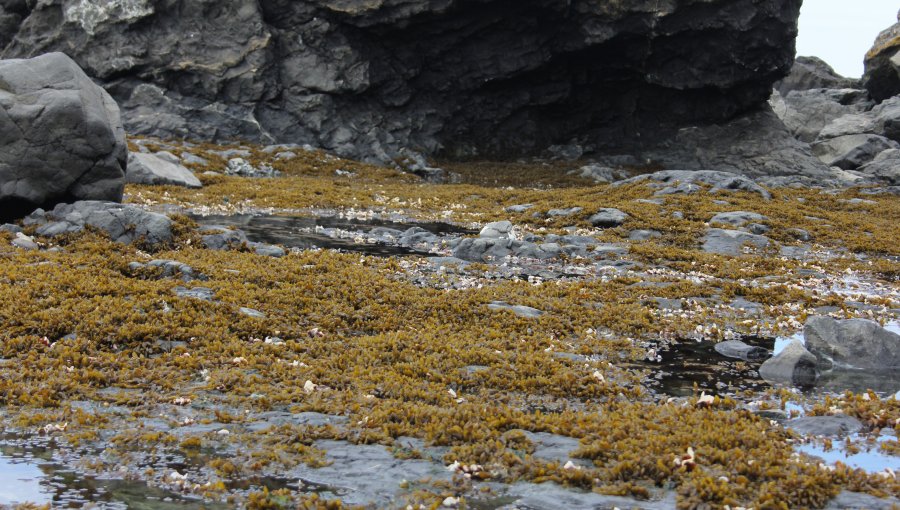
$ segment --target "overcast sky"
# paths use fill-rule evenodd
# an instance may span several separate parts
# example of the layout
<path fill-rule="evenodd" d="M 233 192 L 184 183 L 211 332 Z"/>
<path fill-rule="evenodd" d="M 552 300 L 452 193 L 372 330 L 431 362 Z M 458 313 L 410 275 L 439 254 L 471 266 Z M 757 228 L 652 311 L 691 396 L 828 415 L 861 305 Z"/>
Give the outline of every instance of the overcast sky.
<path fill-rule="evenodd" d="M 900 0 L 804 0 L 801 11 L 797 49 L 797 56 L 817 56 L 829 63 L 838 73 L 848 77 L 860 77 L 863 72 L 863 61 L 865 53 L 870 49 L 879 32 L 888 28 L 897 21 L 897 12 L 900 7 Z"/>

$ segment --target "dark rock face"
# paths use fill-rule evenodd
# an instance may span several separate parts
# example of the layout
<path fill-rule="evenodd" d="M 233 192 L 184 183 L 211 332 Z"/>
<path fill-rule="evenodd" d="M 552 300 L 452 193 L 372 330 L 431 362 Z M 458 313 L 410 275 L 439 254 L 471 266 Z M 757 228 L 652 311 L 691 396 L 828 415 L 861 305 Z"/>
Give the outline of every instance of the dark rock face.
<path fill-rule="evenodd" d="M 880 33 L 872 47 L 866 55 L 865 60 L 865 69 L 863 77 L 863 84 L 874 100 L 880 101 L 896 95 L 900 95 L 900 12 L 898 12 L 898 23 Z"/>
<path fill-rule="evenodd" d="M 116 104 L 104 90 L 94 84 L 75 62 L 61 53 L 53 53 L 30 59 L 0 60 L 0 221 L 21 217 L 38 207 L 51 207 L 56 203 L 83 199 L 122 200 L 127 151 L 124 132 Z M 0 25 L 4 10 L 0 8 Z"/>
<path fill-rule="evenodd" d="M 351 157 L 382 161 L 395 159 L 403 148 L 454 156 L 491 155 L 537 152 L 554 143 L 578 142 L 597 151 L 642 152 L 687 127 L 722 124 L 763 107 L 774 82 L 786 75 L 792 64 L 800 0 L 634 0 L 613 2 L 545 0 L 514 2 L 499 0 L 386 0 L 363 2 L 344 0 L 261 0 L 255 3 L 236 0 L 46 0 L 38 3 L 6 0 L 0 13 L 0 26 L 17 28 L 11 41 L 7 30 L 0 30 L 1 55 L 12 58 L 63 49 L 104 85 L 122 105 L 129 132 L 157 136 L 309 143 Z M 772 153 L 770 140 L 764 147 L 728 155 L 728 162 Z M 752 118 L 736 131 L 735 139 L 746 139 Z M 800 148 L 791 146 L 771 157 L 794 156 Z M 691 169 L 723 162 L 710 155 Z"/>
<path fill-rule="evenodd" d="M 831 66 L 824 61 L 816 57 L 798 56 L 795 61 L 789 75 L 779 82 L 775 84 L 775 88 L 780 94 L 785 95 L 792 91 L 801 91 L 813 89 L 845 89 L 858 88 L 857 80 L 846 78 L 836 73 Z"/>

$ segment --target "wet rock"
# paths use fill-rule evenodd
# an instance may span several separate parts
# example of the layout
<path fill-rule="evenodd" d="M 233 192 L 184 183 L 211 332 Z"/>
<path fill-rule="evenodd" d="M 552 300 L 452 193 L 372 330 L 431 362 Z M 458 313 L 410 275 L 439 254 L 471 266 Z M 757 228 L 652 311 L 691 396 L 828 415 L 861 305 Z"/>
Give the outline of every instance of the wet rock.
<path fill-rule="evenodd" d="M 580 207 L 573 207 L 569 208 L 559 208 L 551 209 L 547 211 L 546 215 L 551 218 L 556 217 L 565 217 L 572 216 L 581 212 L 584 209 Z"/>
<path fill-rule="evenodd" d="M 769 351 L 761 347 L 752 346 L 738 340 L 729 340 L 715 344 L 714 349 L 720 354 L 727 357 L 746 360 L 747 361 L 756 361 L 769 357 Z"/>
<path fill-rule="evenodd" d="M 816 316 L 808 319 L 804 328 L 804 337 L 808 350 L 816 356 L 824 367 L 833 366 L 840 368 L 846 367 L 884 371 L 900 370 L 900 336 L 881 327 L 875 322 L 864 319 L 837 320 L 829 317 Z"/>
<path fill-rule="evenodd" d="M 699 191 L 696 183 L 704 184 L 711 187 L 710 193 L 715 193 L 721 191 L 744 191 L 758 194 L 767 200 L 771 198 L 771 194 L 752 180 L 743 176 L 728 172 L 705 170 L 667 170 L 649 174 L 645 174 L 614 183 L 615 186 L 644 182 L 648 182 L 652 187 L 661 188 L 682 185 L 693 185 L 694 192 Z"/>
<path fill-rule="evenodd" d="M 540 432 L 522 431 L 527 439 L 534 445 L 534 451 L 531 457 L 550 462 L 556 462 L 563 465 L 570 461 L 574 463 L 579 464 L 584 461 L 578 462 L 569 455 L 579 449 L 581 445 L 579 439 L 561 435 L 544 432 Z"/>
<path fill-rule="evenodd" d="M 51 53 L 30 59 L 0 60 L 0 181 L 0 221 L 20 218 L 39 207 L 49 208 L 63 201 L 90 200 L 122 201 L 127 152 L 124 131 L 116 104 L 106 91 L 92 82 L 73 60 L 61 53 Z"/>
<path fill-rule="evenodd" d="M 398 483 L 402 480 L 414 480 L 430 479 L 434 481 L 449 481 L 453 475 L 444 465 L 427 460 L 407 460 L 395 458 L 391 451 L 380 445 L 355 445 L 344 441 L 318 440 L 313 443 L 312 447 L 325 451 L 328 465 L 314 469 L 302 464 L 290 470 L 289 474 L 292 479 L 301 479 L 312 484 L 341 489 L 341 501 L 346 505 L 370 505 L 376 508 L 392 508 L 405 491 Z"/>
<path fill-rule="evenodd" d="M 764 362 L 759 370 L 760 377 L 773 384 L 784 384 L 806 386 L 814 384 L 817 376 L 816 372 L 817 358 L 807 350 L 799 340 L 793 340 L 778 354 Z"/>
<path fill-rule="evenodd" d="M 812 145 L 813 152 L 821 161 L 830 166 L 836 166 L 843 169 L 855 169 L 871 161 L 881 152 L 890 149 L 900 149 L 900 144 L 881 136 L 872 134 L 855 134 L 842 136 L 818 142 Z"/>
<path fill-rule="evenodd" d="M 779 82 L 775 84 L 775 88 L 780 94 L 785 95 L 792 91 L 798 90 L 821 89 L 831 89 L 854 88 L 858 86 L 855 80 L 843 77 L 835 72 L 833 68 L 824 61 L 816 57 L 797 56 L 789 75 Z"/>
<path fill-rule="evenodd" d="M 588 220 L 593 226 L 603 228 L 611 228 L 620 226 L 628 219 L 628 215 L 620 210 L 613 208 L 602 208 L 592 215 Z"/>
<path fill-rule="evenodd" d="M 279 258 L 286 255 L 286 251 L 280 246 L 262 243 L 253 242 L 249 242 L 248 246 L 254 250 L 257 255 L 273 257 L 274 258 Z"/>
<path fill-rule="evenodd" d="M 178 286 L 173 289 L 173 291 L 178 297 L 183 298 L 199 299 L 205 301 L 212 301 L 215 293 L 212 289 L 204 287 L 199 287 L 189 288 Z"/>
<path fill-rule="evenodd" d="M 707 252 L 735 256 L 741 255 L 745 246 L 757 249 L 763 249 L 769 246 L 770 241 L 767 237 L 738 230 L 730 230 L 713 228 L 707 230 L 702 249 Z"/>
<path fill-rule="evenodd" d="M 516 205 L 513 205 L 505 208 L 505 211 L 513 213 L 522 213 L 534 207 L 533 204 L 520 204 Z"/>
<path fill-rule="evenodd" d="M 250 178 L 271 178 L 280 176 L 282 174 L 265 163 L 255 167 L 242 158 L 233 158 L 228 161 L 225 171 L 225 175 L 232 175 Z"/>
<path fill-rule="evenodd" d="M 238 248 L 249 242 L 244 231 L 233 229 L 229 229 L 223 226 L 210 226 L 202 226 L 199 231 L 203 234 L 201 237 L 204 244 L 208 249 L 217 250 L 224 250 Z"/>
<path fill-rule="evenodd" d="M 712 217 L 709 222 L 711 224 L 715 224 L 717 223 L 730 225 L 734 227 L 740 227 L 748 223 L 768 220 L 768 218 L 758 213 L 745 211 L 734 211 L 728 212 L 719 213 Z"/>
<path fill-rule="evenodd" d="M 506 239 L 515 238 L 514 232 L 514 228 L 511 222 L 507 221 L 500 221 L 486 224 L 479 233 L 479 237 L 490 239 Z"/>
<path fill-rule="evenodd" d="M 880 498 L 869 494 L 852 492 L 844 490 L 827 503 L 823 510 L 892 510 L 900 506 L 900 500 L 894 497 Z"/>
<path fill-rule="evenodd" d="M 592 180 L 596 183 L 610 183 L 620 179 L 628 178 L 628 173 L 624 171 L 597 164 L 584 165 L 577 170 L 573 170 L 567 173 L 573 175 Z"/>
<path fill-rule="evenodd" d="M 876 39 L 871 49 L 867 52 L 864 63 L 865 68 L 862 80 L 863 85 L 875 100 L 882 101 L 893 96 L 900 95 L 900 13 L 898 13 L 898 22 L 880 33 Z"/>
<path fill-rule="evenodd" d="M 38 210 L 24 219 L 28 224 L 39 225 L 36 231 L 37 235 L 51 237 L 58 235 L 79 232 L 88 225 L 104 232 L 114 241 L 126 244 L 138 241 L 153 247 L 161 246 L 172 241 L 172 221 L 165 215 L 146 211 L 136 206 L 100 201 L 80 201 L 73 204 L 59 204 L 51 211 Z"/>
<path fill-rule="evenodd" d="M 250 308 L 244 307 L 240 307 L 239 310 L 240 313 L 249 317 L 262 319 L 267 318 L 265 314 L 257 310 Z"/>
<path fill-rule="evenodd" d="M 644 241 L 655 238 L 659 238 L 663 235 L 659 231 L 653 230 L 634 230 L 629 233 L 629 240 L 636 241 Z"/>
<path fill-rule="evenodd" d="M 533 510 L 554 510 L 563 508 L 578 509 L 594 509 L 635 508 L 645 510 L 660 510 L 676 508 L 676 496 L 674 492 L 665 492 L 661 499 L 639 500 L 626 497 L 603 495 L 591 492 L 578 491 L 566 488 L 551 482 L 538 484 L 525 482 L 517 482 L 505 487 L 494 486 L 498 495 L 497 499 L 507 504 L 501 506 L 491 505 L 486 507 L 507 510 L 518 508 Z"/>
<path fill-rule="evenodd" d="M 860 431 L 862 428 L 862 423 L 857 419 L 853 417 L 844 415 L 837 415 L 833 416 L 808 416 L 789 420 L 783 424 L 786 428 L 790 428 L 801 434 L 805 435 L 835 437 L 850 435 Z"/>
<path fill-rule="evenodd" d="M 157 155 L 141 153 L 130 153 L 126 175 L 126 182 L 139 184 L 160 185 L 174 185 L 192 188 L 202 188 L 201 182 L 191 171 L 181 165 L 162 158 Z"/>
<path fill-rule="evenodd" d="M 488 304 L 488 308 L 492 310 L 507 310 L 512 312 L 519 317 L 528 318 L 537 318 L 543 315 L 545 312 L 531 307 L 520 305 L 512 305 L 508 303 L 499 301 L 495 301 Z"/>

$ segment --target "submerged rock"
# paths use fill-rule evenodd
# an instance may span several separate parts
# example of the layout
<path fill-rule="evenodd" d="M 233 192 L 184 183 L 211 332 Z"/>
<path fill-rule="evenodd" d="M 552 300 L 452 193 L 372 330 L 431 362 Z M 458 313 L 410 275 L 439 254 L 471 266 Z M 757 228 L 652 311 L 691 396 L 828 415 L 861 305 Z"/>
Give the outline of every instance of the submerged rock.
<path fill-rule="evenodd" d="M 808 319 L 804 328 L 804 337 L 808 350 L 814 354 L 825 367 L 829 366 L 890 371 L 900 369 L 900 336 L 881 327 L 873 321 L 861 319 L 838 320 L 823 316 L 816 316 Z"/>
<path fill-rule="evenodd" d="M 844 415 L 836 415 L 834 416 L 807 416 L 790 420 L 784 423 L 784 427 L 793 429 L 800 434 L 818 436 L 844 436 L 858 432 L 862 429 L 862 423 L 857 419 L 853 417 Z"/>
<path fill-rule="evenodd" d="M 816 371 L 817 361 L 816 357 L 807 350 L 799 340 L 793 340 L 777 355 L 763 363 L 759 370 L 760 377 L 771 383 L 806 386 L 814 384 L 817 377 Z"/>
<path fill-rule="evenodd" d="M 769 356 L 769 351 L 761 347 L 752 346 L 738 340 L 730 340 L 717 343 L 713 348 L 720 354 L 727 357 L 741 359 L 749 361 L 754 361 L 764 359 Z"/>
<path fill-rule="evenodd" d="M 50 208 L 61 202 L 81 200 L 101 200 L 120 201 L 123 193 L 127 148 L 117 105 L 105 90 L 95 85 L 76 63 L 63 53 L 52 53 L 25 60 L 0 60 L 0 222 L 24 216 L 38 207 Z"/>

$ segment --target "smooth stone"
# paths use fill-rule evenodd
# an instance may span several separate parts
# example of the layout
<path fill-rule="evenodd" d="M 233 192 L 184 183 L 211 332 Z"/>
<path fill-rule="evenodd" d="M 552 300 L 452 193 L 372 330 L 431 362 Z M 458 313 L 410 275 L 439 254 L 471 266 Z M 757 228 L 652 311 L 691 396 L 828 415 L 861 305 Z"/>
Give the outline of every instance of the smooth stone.
<path fill-rule="evenodd" d="M 854 434 L 862 429 L 862 423 L 857 419 L 853 417 L 845 415 L 836 415 L 832 416 L 807 416 L 790 420 L 784 423 L 785 428 L 790 428 L 803 435 L 822 436 L 829 436 L 833 437 Z"/>
<path fill-rule="evenodd" d="M 175 185 L 190 188 L 201 188 L 202 184 L 192 172 L 178 163 L 159 157 L 158 154 L 169 154 L 167 153 L 148 154 L 142 153 L 130 153 L 126 173 L 126 182 L 131 183 L 153 185 Z M 176 157 L 170 154 L 172 158 L 178 161 Z"/>
<path fill-rule="evenodd" d="M 509 221 L 499 221 L 495 222 L 489 223 L 482 228 L 479 234 L 479 238 L 500 239 L 506 239 L 515 237 L 513 234 L 514 229 L 513 224 Z"/>
<path fill-rule="evenodd" d="M 804 328 L 804 337 L 808 350 L 819 359 L 821 365 L 826 368 L 832 365 L 836 368 L 853 368 L 884 371 L 900 370 L 900 335 L 884 329 L 873 321 L 862 319 L 837 320 L 830 317 L 816 316 L 808 318 Z"/>
<path fill-rule="evenodd" d="M 267 317 L 265 314 L 257 310 L 250 308 L 244 307 L 240 307 L 239 310 L 240 313 L 248 316 L 254 318 L 258 318 L 262 319 Z"/>
<path fill-rule="evenodd" d="M 611 228 L 620 226 L 627 220 L 628 215 L 620 210 L 615 208 L 601 208 L 587 220 L 594 226 L 602 228 Z"/>
<path fill-rule="evenodd" d="M 735 256 L 742 255 L 744 246 L 750 246 L 757 249 L 762 249 L 769 246 L 770 241 L 767 237 L 738 230 L 732 230 L 713 228 L 707 230 L 702 249 L 707 252 Z"/>
<path fill-rule="evenodd" d="M 545 312 L 531 307 L 520 305 L 512 305 L 505 302 L 495 301 L 488 304 L 488 308 L 492 310 L 507 310 L 512 312 L 519 317 L 528 318 L 537 318 L 545 314 Z"/>
<path fill-rule="evenodd" d="M 764 362 L 759 369 L 759 373 L 762 378 L 771 383 L 807 386 L 815 383 L 817 376 L 816 372 L 817 358 L 807 350 L 800 341 L 794 339 L 780 353 Z"/>

